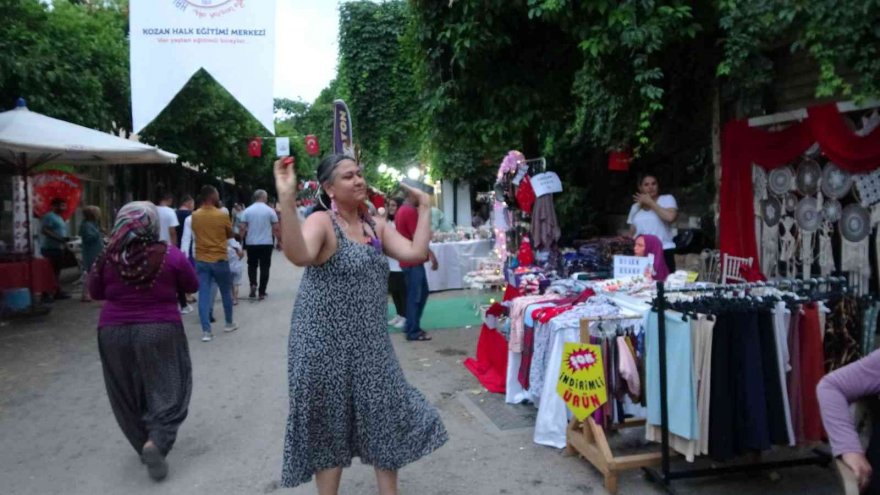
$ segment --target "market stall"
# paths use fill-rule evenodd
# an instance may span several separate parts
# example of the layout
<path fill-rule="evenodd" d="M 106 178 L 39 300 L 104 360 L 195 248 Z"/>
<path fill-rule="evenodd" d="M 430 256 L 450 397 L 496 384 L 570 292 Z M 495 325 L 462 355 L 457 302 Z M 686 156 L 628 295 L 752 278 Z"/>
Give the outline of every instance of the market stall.
<path fill-rule="evenodd" d="M 880 283 L 876 263 L 871 263 L 871 233 L 877 240 L 880 217 L 880 115 L 846 104 L 828 104 L 810 108 L 792 117 L 798 121 L 792 123 L 784 116 L 730 122 L 724 128 L 722 144 L 722 169 L 720 213 L 720 249 L 723 254 L 751 260 L 755 269 L 744 275 L 752 281 L 763 275 L 770 278 L 781 276 L 807 279 L 840 271 L 847 273 L 854 289 L 864 294 L 869 293 L 871 278 Z M 854 110 L 866 113 L 851 121 L 842 113 Z M 770 131 L 760 126 L 790 124 L 784 130 Z"/>
<path fill-rule="evenodd" d="M 33 188 L 31 175 L 35 167 L 54 164 L 77 165 L 144 164 L 174 163 L 178 156 L 151 146 L 53 118 L 28 110 L 24 100 L 19 98 L 16 109 L 0 113 L 0 166 L 7 168 L 14 174 L 27 178 L 27 186 L 22 180 L 17 190 L 22 194 L 15 197 L 23 201 L 23 209 L 16 205 L 16 212 L 20 212 L 21 220 L 16 227 L 16 248 L 21 241 L 20 254 L 26 255 L 24 278 L 17 282 L 18 287 L 31 289 L 32 294 L 41 292 L 43 287 L 42 263 L 33 257 L 31 230 L 31 220 L 33 216 L 33 202 L 30 196 Z M 0 279 L 6 279 L 7 268 L 12 272 L 19 270 L 17 265 L 7 267 L 0 265 Z"/>
<path fill-rule="evenodd" d="M 426 263 L 426 272 L 429 290 L 430 292 L 465 288 L 464 276 L 475 268 L 475 259 L 483 258 L 489 255 L 492 249 L 492 241 L 488 239 L 478 239 L 470 240 L 443 242 L 430 242 L 430 248 L 437 259 L 439 268 L 435 271 L 430 269 L 430 263 Z"/>
<path fill-rule="evenodd" d="M 852 362 L 875 349 L 874 332 L 865 331 L 880 312 L 880 303 L 855 295 L 843 277 L 782 278 L 757 284 L 711 284 L 697 281 L 681 270 L 659 283 L 630 256 L 613 256 L 613 268 L 606 265 L 609 249 L 631 250 L 625 239 L 595 239 L 576 250 L 560 250 L 558 264 L 542 262 L 542 253 L 531 253 L 525 235 L 518 245 L 505 244 L 510 253 L 505 260 L 506 287 L 504 299 L 486 309 L 474 357 L 463 362 L 488 391 L 504 394 L 507 404 L 533 404 L 537 410 L 533 442 L 581 454 L 605 476 L 605 488 L 614 493 L 621 470 L 647 468 L 652 479 L 669 486 L 674 480 L 752 470 L 827 463 L 829 456 L 785 448 L 814 446 L 823 436 L 815 387 L 824 374 Z M 644 427 L 644 438 L 654 446 L 638 454 L 617 456 L 608 445 L 606 432 L 628 427 Z M 691 463 L 702 457 L 717 463 L 736 462 L 716 469 L 694 469 L 685 464 L 671 465 L 673 458 Z M 762 462 L 754 453 L 772 450 L 789 458 L 778 462 Z M 638 274 L 616 278 L 596 278 L 633 266 Z"/>

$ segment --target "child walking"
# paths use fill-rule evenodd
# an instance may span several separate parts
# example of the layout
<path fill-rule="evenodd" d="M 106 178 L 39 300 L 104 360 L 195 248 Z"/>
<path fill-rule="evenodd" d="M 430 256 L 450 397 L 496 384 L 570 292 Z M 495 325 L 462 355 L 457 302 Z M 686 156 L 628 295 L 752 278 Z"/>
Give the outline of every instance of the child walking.
<path fill-rule="evenodd" d="M 239 299 L 238 294 L 243 272 L 243 265 L 242 261 L 244 254 L 240 241 L 240 234 L 234 234 L 234 237 L 228 239 L 227 248 L 227 254 L 231 275 L 232 273 L 232 286 L 233 304 L 237 306 Z"/>

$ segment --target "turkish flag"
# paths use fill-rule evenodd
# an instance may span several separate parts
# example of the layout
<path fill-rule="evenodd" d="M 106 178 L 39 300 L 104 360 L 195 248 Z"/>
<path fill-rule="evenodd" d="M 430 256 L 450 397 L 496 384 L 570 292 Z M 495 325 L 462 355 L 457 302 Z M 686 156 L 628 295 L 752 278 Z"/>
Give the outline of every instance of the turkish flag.
<path fill-rule="evenodd" d="M 260 157 L 262 153 L 262 138 L 256 137 L 249 142 L 248 147 L 248 152 L 251 157 Z"/>
<path fill-rule="evenodd" d="M 307 153 L 311 156 L 317 156 L 320 152 L 319 144 L 316 135 L 306 135 L 305 138 L 305 145 Z"/>

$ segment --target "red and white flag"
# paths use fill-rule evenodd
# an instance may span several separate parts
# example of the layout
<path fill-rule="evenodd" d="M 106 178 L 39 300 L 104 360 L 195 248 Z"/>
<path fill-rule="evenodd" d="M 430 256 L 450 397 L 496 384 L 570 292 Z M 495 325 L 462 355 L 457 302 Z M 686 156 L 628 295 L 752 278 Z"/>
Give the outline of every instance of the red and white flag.
<path fill-rule="evenodd" d="M 261 157 L 262 151 L 262 138 L 256 137 L 249 142 L 248 147 L 248 152 L 250 156 L 256 158 Z"/>

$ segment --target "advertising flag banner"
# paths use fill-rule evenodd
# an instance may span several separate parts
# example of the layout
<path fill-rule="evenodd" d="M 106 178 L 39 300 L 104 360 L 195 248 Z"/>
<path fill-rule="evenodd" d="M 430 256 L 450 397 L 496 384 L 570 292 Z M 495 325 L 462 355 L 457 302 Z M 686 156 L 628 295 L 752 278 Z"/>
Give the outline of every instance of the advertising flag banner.
<path fill-rule="evenodd" d="M 155 119 L 197 71 L 202 67 L 267 129 L 274 134 L 273 84 L 274 80 L 275 30 L 275 0 L 130 0 L 130 53 L 133 132 L 137 133 Z"/>
<path fill-rule="evenodd" d="M 600 346 L 580 343 L 564 343 L 562 363 L 557 384 L 557 392 L 578 420 L 583 421 L 603 404 L 607 401 L 607 390 Z"/>
<path fill-rule="evenodd" d="M 350 114 L 346 104 L 343 100 L 334 100 L 334 125 L 333 130 L 334 148 L 333 152 L 336 154 L 343 154 L 355 158 L 353 133 Z"/>
<path fill-rule="evenodd" d="M 276 137 L 276 156 L 281 157 L 290 155 L 289 137 Z"/>

